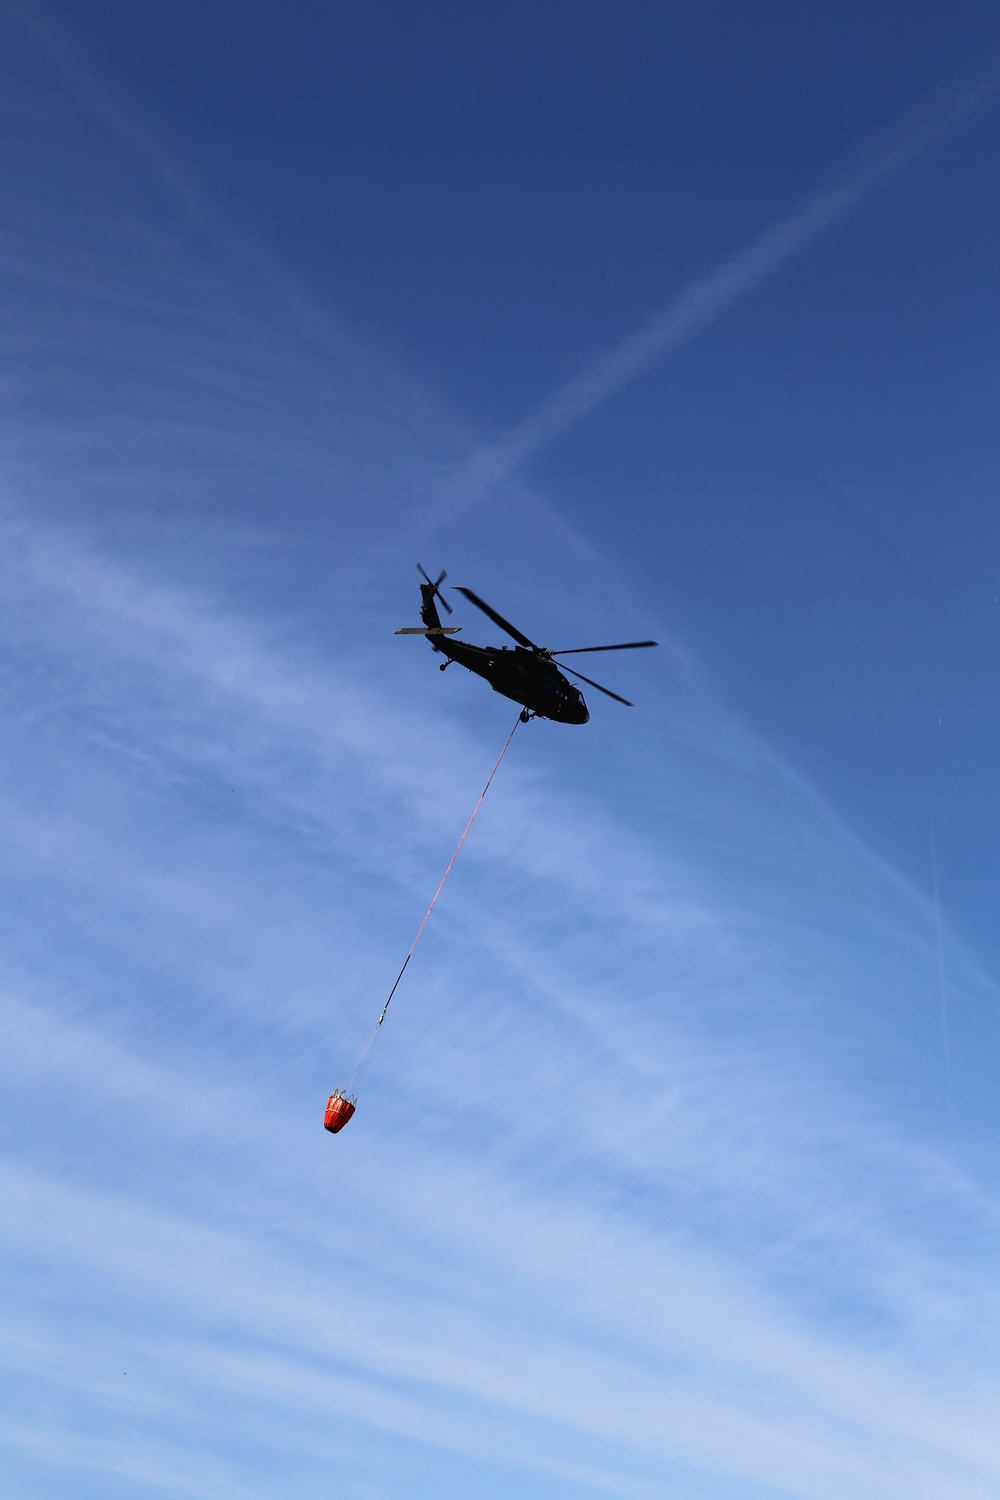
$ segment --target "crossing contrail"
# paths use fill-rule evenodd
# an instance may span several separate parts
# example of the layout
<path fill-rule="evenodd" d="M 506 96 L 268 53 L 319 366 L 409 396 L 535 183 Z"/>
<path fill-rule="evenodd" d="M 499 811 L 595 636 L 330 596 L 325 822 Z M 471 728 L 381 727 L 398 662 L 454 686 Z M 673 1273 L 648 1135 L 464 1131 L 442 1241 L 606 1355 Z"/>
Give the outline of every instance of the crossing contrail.
<path fill-rule="evenodd" d="M 994 43 L 920 99 L 740 251 L 685 287 L 672 303 L 550 395 L 513 429 L 478 448 L 443 484 L 438 494 L 448 510 L 463 508 L 513 474 L 594 409 L 626 387 L 658 361 L 700 332 L 777 270 L 888 187 L 937 146 L 949 139 L 990 103 L 1000 89 L 1000 44 Z"/>

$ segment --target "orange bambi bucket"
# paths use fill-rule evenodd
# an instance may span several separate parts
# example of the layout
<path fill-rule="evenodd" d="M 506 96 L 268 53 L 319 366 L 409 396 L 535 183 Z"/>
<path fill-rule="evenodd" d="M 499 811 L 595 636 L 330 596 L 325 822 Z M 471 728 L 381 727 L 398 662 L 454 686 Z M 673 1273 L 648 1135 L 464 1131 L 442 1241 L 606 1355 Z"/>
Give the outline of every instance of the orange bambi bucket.
<path fill-rule="evenodd" d="M 344 1095 L 339 1091 L 335 1091 L 329 1098 L 326 1105 L 324 1120 L 324 1128 L 331 1133 L 337 1133 L 347 1124 L 355 1112 L 356 1102 Z"/>

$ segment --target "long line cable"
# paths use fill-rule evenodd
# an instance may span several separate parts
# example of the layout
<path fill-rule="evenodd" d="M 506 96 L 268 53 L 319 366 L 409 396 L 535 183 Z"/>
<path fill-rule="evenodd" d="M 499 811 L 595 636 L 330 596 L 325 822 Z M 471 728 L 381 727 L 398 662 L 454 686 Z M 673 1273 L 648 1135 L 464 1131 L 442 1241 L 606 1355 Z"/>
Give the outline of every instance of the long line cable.
<path fill-rule="evenodd" d="M 356 1062 L 350 1076 L 348 1091 L 353 1087 L 359 1071 L 366 1060 L 385 1018 L 387 1011 L 431 915 L 465 842 L 521 720 L 520 715 L 515 722 L 474 808 L 418 929 L 384 1004 L 372 1033 Z"/>

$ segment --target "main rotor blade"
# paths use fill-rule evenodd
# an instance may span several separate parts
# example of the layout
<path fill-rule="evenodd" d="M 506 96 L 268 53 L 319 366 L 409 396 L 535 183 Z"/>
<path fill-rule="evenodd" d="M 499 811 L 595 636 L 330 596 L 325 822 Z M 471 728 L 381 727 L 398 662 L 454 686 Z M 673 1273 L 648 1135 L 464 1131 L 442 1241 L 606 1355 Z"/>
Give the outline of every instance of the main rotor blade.
<path fill-rule="evenodd" d="M 634 706 L 632 703 L 576 670 L 567 666 L 562 669 L 569 672 L 591 686 L 599 690 L 611 698 L 626 706 Z"/>
<path fill-rule="evenodd" d="M 551 656 L 557 657 L 567 654 L 575 654 L 624 649 L 633 649 L 657 646 L 657 642 L 650 640 L 637 642 L 613 644 L 587 648 L 569 648 L 565 650 L 550 652 Z"/>
<path fill-rule="evenodd" d="M 418 562 L 417 567 L 418 571 L 427 583 L 431 585 L 445 610 L 450 614 L 453 612 L 452 607 L 447 601 L 440 591 L 440 586 L 447 576 L 446 571 L 442 570 L 437 580 L 433 582 L 422 566 Z"/>
<path fill-rule="evenodd" d="M 538 646 L 513 626 L 470 589 L 460 586 L 456 586 L 458 591 L 483 612 L 496 624 L 520 644 L 526 648 L 536 652 L 542 650 Z"/>

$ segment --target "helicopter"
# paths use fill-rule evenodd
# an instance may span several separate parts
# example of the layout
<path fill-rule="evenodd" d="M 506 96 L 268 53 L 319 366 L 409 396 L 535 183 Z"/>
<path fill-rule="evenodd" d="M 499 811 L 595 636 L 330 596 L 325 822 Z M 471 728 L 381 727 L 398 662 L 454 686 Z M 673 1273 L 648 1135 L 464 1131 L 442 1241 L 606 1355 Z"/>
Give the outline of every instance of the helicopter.
<path fill-rule="evenodd" d="M 557 665 L 554 658 L 572 654 L 652 647 L 659 643 L 651 640 L 555 651 L 538 646 L 470 589 L 460 586 L 456 589 L 515 641 L 515 647 L 477 646 L 452 640 L 462 627 L 441 625 L 436 599 L 450 616 L 453 611 L 440 589 L 447 575 L 444 571 L 433 581 L 420 564 L 416 565 L 423 581 L 420 585 L 422 627 L 402 627 L 395 634 L 426 636 L 433 649 L 449 658 L 439 666 L 442 673 L 455 661 L 488 681 L 494 691 L 522 705 L 521 722 L 537 717 L 564 723 L 582 725 L 589 721 L 589 711 L 580 690 L 562 674 L 568 672 L 621 704 L 634 706 L 626 699 L 563 663 Z"/>

